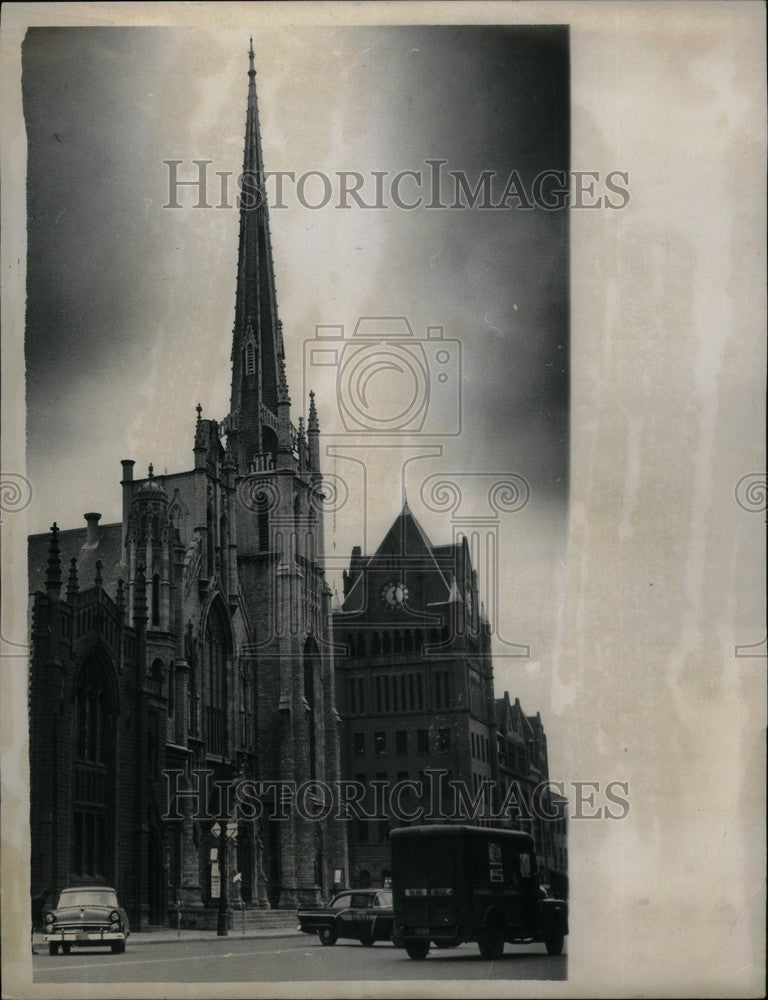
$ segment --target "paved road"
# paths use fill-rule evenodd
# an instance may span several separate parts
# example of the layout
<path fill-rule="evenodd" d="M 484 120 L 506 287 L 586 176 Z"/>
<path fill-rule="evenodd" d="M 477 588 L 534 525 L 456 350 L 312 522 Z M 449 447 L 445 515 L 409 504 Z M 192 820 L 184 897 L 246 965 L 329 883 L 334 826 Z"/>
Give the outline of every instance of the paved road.
<path fill-rule="evenodd" d="M 355 980 L 381 981 L 442 979 L 453 980 L 563 980 L 567 978 L 567 956 L 548 957 L 543 945 L 507 945 L 502 959 L 491 962 L 480 957 L 476 945 L 466 944 L 456 949 L 437 951 L 433 949 L 424 962 L 410 960 L 404 951 L 382 942 L 368 949 L 356 942 L 339 942 L 335 947 L 324 947 L 313 936 L 255 939 L 228 938 L 148 945 L 128 943 L 126 954 L 115 955 L 99 950 L 78 950 L 67 956 L 40 955 L 33 958 L 34 982 L 116 982 L 267 982 Z"/>

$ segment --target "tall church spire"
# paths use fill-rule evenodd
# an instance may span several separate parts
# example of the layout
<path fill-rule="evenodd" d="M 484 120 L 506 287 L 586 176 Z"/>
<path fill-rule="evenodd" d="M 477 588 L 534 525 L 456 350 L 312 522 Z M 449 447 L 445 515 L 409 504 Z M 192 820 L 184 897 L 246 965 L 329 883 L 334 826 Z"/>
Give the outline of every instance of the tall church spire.
<path fill-rule="evenodd" d="M 267 452 L 275 455 L 282 338 L 278 320 L 271 241 L 264 177 L 264 166 L 260 132 L 252 38 L 249 51 L 248 89 L 243 170 L 240 199 L 240 226 L 235 317 L 233 335 L 231 405 L 235 435 L 234 449 L 239 473 L 246 474 L 255 455 Z"/>

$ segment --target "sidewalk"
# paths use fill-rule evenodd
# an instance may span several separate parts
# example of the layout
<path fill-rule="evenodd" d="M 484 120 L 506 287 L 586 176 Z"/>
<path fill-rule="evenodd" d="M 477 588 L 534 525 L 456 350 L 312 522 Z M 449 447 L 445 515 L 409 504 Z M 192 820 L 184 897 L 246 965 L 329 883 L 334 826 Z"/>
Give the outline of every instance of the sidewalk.
<path fill-rule="evenodd" d="M 305 937 L 309 940 L 314 935 L 305 935 L 290 926 L 279 928 L 247 928 L 244 935 L 241 928 L 232 928 L 226 937 L 219 938 L 215 930 L 177 930 L 169 928 L 131 933 L 128 939 L 127 948 L 130 949 L 138 945 L 145 945 L 179 943 L 207 940 L 243 940 L 269 938 Z M 34 938 L 34 948 L 39 954 L 47 953 L 48 947 L 43 934 L 35 933 Z"/>

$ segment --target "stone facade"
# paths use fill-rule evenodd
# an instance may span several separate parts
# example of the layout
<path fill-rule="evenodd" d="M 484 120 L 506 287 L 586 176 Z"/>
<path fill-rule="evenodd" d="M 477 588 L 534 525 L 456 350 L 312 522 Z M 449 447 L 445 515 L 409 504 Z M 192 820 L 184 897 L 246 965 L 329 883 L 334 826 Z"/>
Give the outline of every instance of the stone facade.
<path fill-rule="evenodd" d="M 242 209 L 232 359 L 231 411 L 221 422 L 203 417 L 198 404 L 190 471 L 135 479 L 132 460 L 122 461 L 122 522 L 101 526 L 99 513 L 86 513 L 87 527 L 29 537 L 32 647 L 30 681 L 32 893 L 95 882 L 115 885 L 135 930 L 181 918 L 182 926 L 215 927 L 223 885 L 235 906 L 288 908 L 314 902 L 330 892 L 335 871 L 348 872 L 345 824 L 277 818 L 274 794 L 264 796 L 258 820 L 238 819 L 226 832 L 198 815 L 211 809 L 197 773 L 208 769 L 212 780 L 335 781 L 339 776 L 339 724 L 335 703 L 329 591 L 323 571 L 323 503 L 318 414 L 310 397 L 307 424 L 292 425 L 281 323 L 278 319 L 267 208 L 263 201 L 255 210 Z M 263 179 L 253 56 L 250 52 L 244 169 Z M 169 787 L 183 793 L 169 803 Z"/>
<path fill-rule="evenodd" d="M 433 546 L 406 503 L 374 555 L 363 555 L 358 548 L 353 551 L 349 571 L 344 573 L 344 602 L 334 617 L 335 639 L 345 652 L 336 656 L 339 708 L 343 718 L 342 767 L 345 778 L 369 785 L 373 781 L 424 780 L 425 794 L 418 805 L 428 814 L 434 800 L 425 771 L 446 771 L 444 781 L 459 780 L 473 795 L 482 781 L 496 780 L 496 746 L 490 630 L 481 606 L 466 541 L 456 545 Z M 390 875 L 388 829 L 402 824 L 392 815 L 386 820 L 353 822 L 349 834 L 351 885 L 380 884 Z M 409 812 L 415 811 L 418 803 L 403 799 Z M 450 809 L 450 794 L 444 804 Z"/>

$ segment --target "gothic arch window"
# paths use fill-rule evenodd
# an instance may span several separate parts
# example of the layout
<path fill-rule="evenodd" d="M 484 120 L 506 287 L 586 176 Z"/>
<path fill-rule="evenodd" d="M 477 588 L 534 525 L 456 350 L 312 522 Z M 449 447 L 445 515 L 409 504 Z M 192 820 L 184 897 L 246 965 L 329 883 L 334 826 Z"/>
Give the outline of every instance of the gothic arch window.
<path fill-rule="evenodd" d="M 116 698 L 110 664 L 95 656 L 87 659 L 80 668 L 75 687 L 75 740 L 73 770 L 72 845 L 70 864 L 72 877 L 84 881 L 112 880 L 114 872 L 114 853 L 113 846 L 114 814 L 112 793 L 115 783 Z"/>
<path fill-rule="evenodd" d="M 245 353 L 245 367 L 246 375 L 254 375 L 256 367 L 255 364 L 255 351 L 253 342 L 249 341 L 246 346 Z"/>
<path fill-rule="evenodd" d="M 363 633 L 358 633 L 356 641 L 356 655 L 359 657 L 365 657 L 365 638 Z"/>
<path fill-rule="evenodd" d="M 176 499 L 171 504 L 168 515 L 169 521 L 174 531 L 179 533 L 179 537 L 183 539 L 184 535 L 184 511 L 180 500 Z"/>
<path fill-rule="evenodd" d="M 381 651 L 381 645 L 379 633 L 375 631 L 373 632 L 371 637 L 372 655 L 380 655 Z"/>
<path fill-rule="evenodd" d="M 263 450 L 271 456 L 272 466 L 274 468 L 276 464 L 278 445 L 277 433 L 270 427 L 265 426 L 262 431 L 263 439 Z"/>
<path fill-rule="evenodd" d="M 404 634 L 404 640 L 403 647 L 405 652 L 409 653 L 413 651 L 413 639 L 411 630 L 406 630 Z"/>
<path fill-rule="evenodd" d="M 403 646 L 402 645 L 402 636 L 400 630 L 395 630 L 393 637 L 393 651 L 396 653 L 402 653 Z"/>
<path fill-rule="evenodd" d="M 159 658 L 157 658 L 151 663 L 150 674 L 150 679 L 154 691 L 158 696 L 162 695 L 165 672 L 164 662 Z"/>
<path fill-rule="evenodd" d="M 389 632 L 383 632 L 383 652 L 385 656 L 391 653 L 391 638 Z"/>
<path fill-rule="evenodd" d="M 214 602 L 208 613 L 205 629 L 204 656 L 205 668 L 205 703 L 206 735 L 208 752 L 217 755 L 225 755 L 227 743 L 226 713 L 228 648 L 227 631 L 220 608 Z"/>

